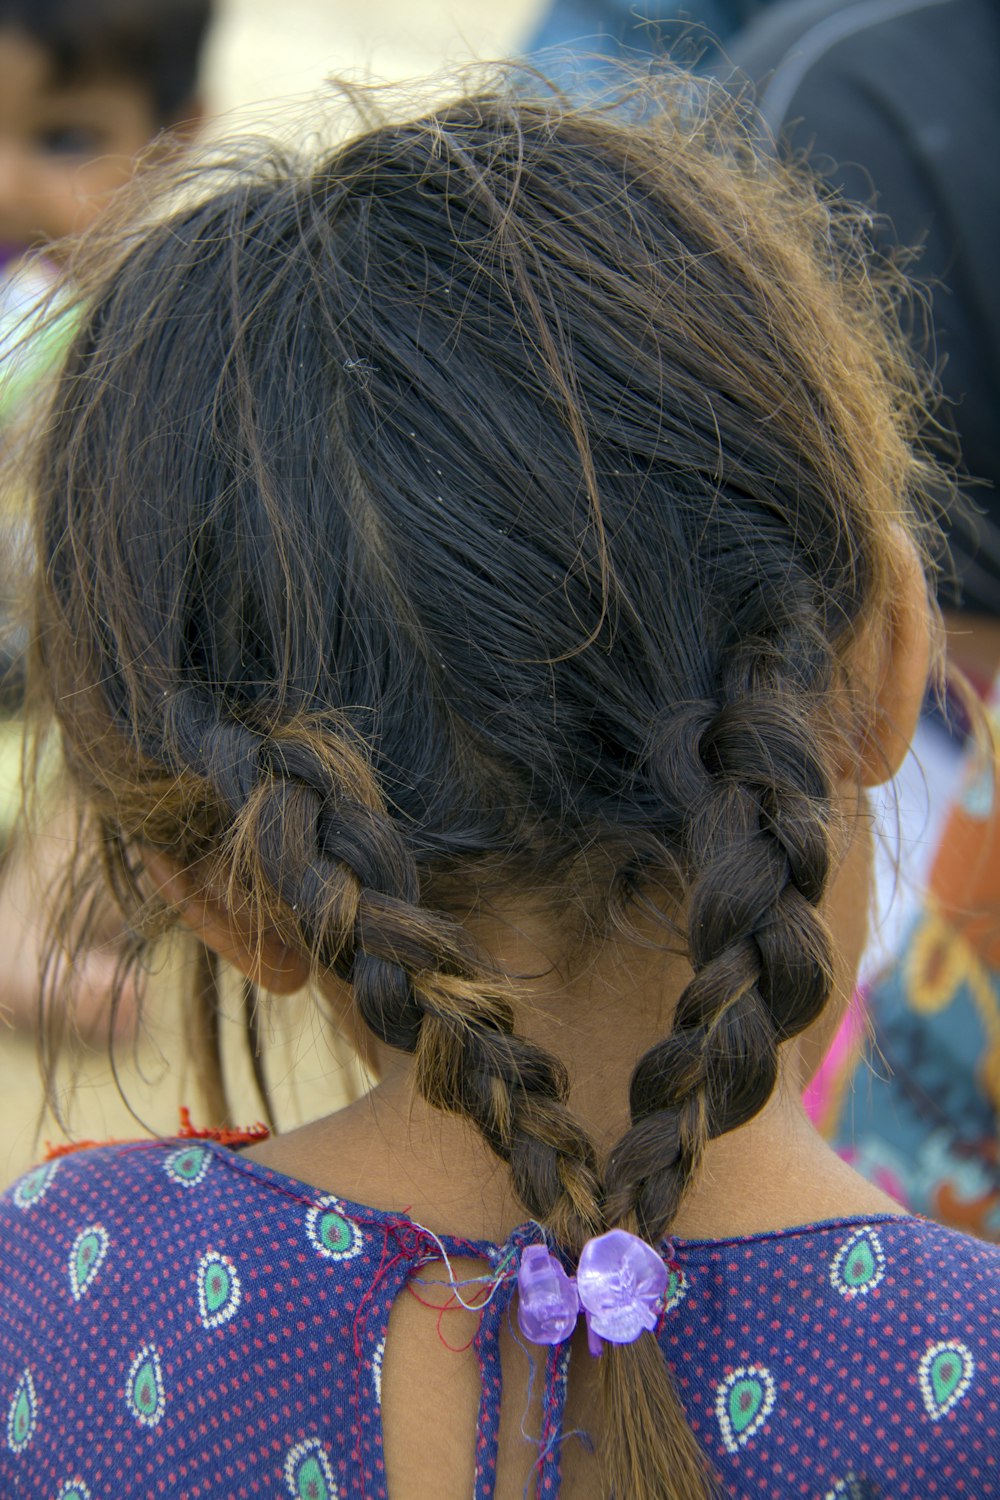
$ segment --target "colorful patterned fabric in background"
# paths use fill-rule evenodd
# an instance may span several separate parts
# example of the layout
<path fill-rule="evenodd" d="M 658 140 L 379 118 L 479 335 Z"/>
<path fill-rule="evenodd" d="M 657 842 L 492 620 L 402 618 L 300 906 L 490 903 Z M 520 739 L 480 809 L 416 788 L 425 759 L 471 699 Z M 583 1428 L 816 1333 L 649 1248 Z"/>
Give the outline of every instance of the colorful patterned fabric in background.
<path fill-rule="evenodd" d="M 501 1394 L 500 1337 L 512 1318 L 519 1252 L 541 1238 L 537 1225 L 525 1225 L 502 1247 L 433 1236 L 405 1216 L 348 1203 L 263 1168 L 229 1148 L 190 1137 L 91 1149 L 36 1168 L 0 1200 L 0 1494 L 51 1500 L 244 1500 L 381 1500 L 386 1496 L 381 1413 L 383 1359 L 393 1301 L 441 1255 L 482 1257 L 490 1296 L 474 1344 L 482 1374 L 473 1500 L 494 1494 Z M 996 1340 L 1000 1251 L 914 1217 L 875 1216 L 722 1241 L 676 1242 L 658 1332 L 695 1434 L 734 1500 L 815 1500 L 1000 1499 L 1000 1349 Z M 559 1494 L 562 1447 L 580 1437 L 562 1430 L 569 1345 L 535 1354 L 544 1402 L 537 1430 L 536 1496 Z M 431 1313 L 426 1337 L 439 1336 Z"/>
<path fill-rule="evenodd" d="M 950 814 L 930 873 L 929 890 L 893 964 L 871 985 L 865 1002 L 858 1000 L 827 1064 L 817 1115 L 819 1126 L 864 1175 L 878 1182 L 908 1208 L 975 1235 L 1000 1242 L 1000 816 L 994 771 L 970 748 L 962 793 Z M 990 712 L 994 740 L 999 732 L 996 706 Z M 872 1039 L 865 1033 L 864 1008 Z"/>
<path fill-rule="evenodd" d="M 0 250 L 0 448 L 4 443 L 6 429 L 19 418 L 33 392 L 52 374 L 70 341 L 76 320 L 68 314 L 46 317 L 43 310 L 57 273 L 42 257 L 13 257 Z M 22 745 L 24 728 L 21 716 L 22 634 L 12 626 L 21 605 L 22 565 L 27 521 L 20 494 L 0 493 L 0 864 L 7 852 L 22 806 Z"/>

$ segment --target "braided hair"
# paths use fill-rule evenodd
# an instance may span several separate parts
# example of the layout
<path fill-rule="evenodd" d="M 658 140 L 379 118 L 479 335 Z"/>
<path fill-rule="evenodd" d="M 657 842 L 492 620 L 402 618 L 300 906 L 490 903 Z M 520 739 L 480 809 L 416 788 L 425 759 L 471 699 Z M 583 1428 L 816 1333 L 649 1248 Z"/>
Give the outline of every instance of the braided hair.
<path fill-rule="evenodd" d="M 832 862 L 834 695 L 843 739 L 860 734 L 868 709 L 846 669 L 852 640 L 888 607 L 895 530 L 917 531 L 927 480 L 913 441 L 921 394 L 893 330 L 894 286 L 868 267 L 852 217 L 764 158 L 729 107 L 699 106 L 691 79 L 661 81 L 606 105 L 576 109 L 517 78 L 413 119 L 377 124 L 317 159 L 247 148 L 191 169 L 113 240 L 76 268 L 84 313 L 37 447 L 35 679 L 60 728 L 70 771 L 99 820 L 107 863 L 123 901 L 137 850 L 150 846 L 199 871 L 324 972 L 349 981 L 359 1017 L 383 1044 L 413 1054 L 418 1088 L 433 1105 L 469 1118 L 509 1169 L 520 1201 L 574 1254 L 592 1234 L 620 1225 L 655 1241 L 668 1233 L 708 1141 L 752 1119 L 775 1089 L 779 1047 L 817 1017 L 831 993 L 831 947 L 821 908 Z M 636 1063 L 628 1129 L 603 1162 L 570 1107 L 564 1065 L 518 1034 L 518 987 L 462 924 L 469 895 L 516 888 L 548 898 L 585 894 L 595 931 L 653 891 L 670 893 L 664 921 L 683 931 L 693 971 L 668 1034 Z M 654 1338 L 648 1335 L 604 1357 L 607 1485 L 622 1500 L 695 1500 L 711 1483 Z"/>

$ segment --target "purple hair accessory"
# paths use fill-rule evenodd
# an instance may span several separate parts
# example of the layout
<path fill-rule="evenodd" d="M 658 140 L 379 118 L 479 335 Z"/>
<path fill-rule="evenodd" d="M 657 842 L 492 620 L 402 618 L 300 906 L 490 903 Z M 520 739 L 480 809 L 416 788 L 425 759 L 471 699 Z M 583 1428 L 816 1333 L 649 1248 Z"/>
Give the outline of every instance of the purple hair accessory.
<path fill-rule="evenodd" d="M 592 1325 L 590 1314 L 585 1312 L 585 1320 L 587 1332 L 588 1349 L 591 1356 L 597 1358 L 601 1357 L 603 1352 L 604 1342 L 602 1338 L 596 1333 Z"/>
<path fill-rule="evenodd" d="M 643 1240 L 623 1230 L 613 1230 L 587 1242 L 581 1253 L 576 1278 L 579 1300 L 586 1314 L 591 1353 L 595 1353 L 595 1337 L 616 1343 L 634 1342 L 644 1330 L 653 1331 L 656 1327 L 668 1281 L 668 1271 L 659 1254 Z"/>
<path fill-rule="evenodd" d="M 578 1317 L 580 1303 L 575 1282 L 544 1245 L 530 1245 L 523 1250 L 518 1275 L 518 1323 L 522 1333 L 528 1340 L 539 1344 L 556 1345 L 567 1339 L 572 1333 Z"/>

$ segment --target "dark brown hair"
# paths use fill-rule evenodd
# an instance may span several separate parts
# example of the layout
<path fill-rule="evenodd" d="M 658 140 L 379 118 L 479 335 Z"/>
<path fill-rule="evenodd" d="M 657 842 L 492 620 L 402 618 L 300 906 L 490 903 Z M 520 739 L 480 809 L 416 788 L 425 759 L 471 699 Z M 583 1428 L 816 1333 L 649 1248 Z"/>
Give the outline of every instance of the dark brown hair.
<path fill-rule="evenodd" d="M 97 818 L 112 884 L 128 908 L 141 846 L 162 850 L 351 984 L 358 1014 L 380 1041 L 415 1054 L 417 1084 L 433 1105 L 468 1116 L 509 1167 L 521 1202 L 574 1255 L 592 1234 L 619 1224 L 655 1242 L 667 1233 L 708 1140 L 751 1119 L 774 1089 L 779 1045 L 817 1017 L 831 990 L 830 938 L 820 910 L 831 863 L 830 693 L 837 688 L 845 744 L 869 711 L 844 667 L 852 640 L 888 611 L 900 531 L 917 527 L 923 472 L 911 443 L 919 393 L 892 331 L 891 299 L 866 266 L 851 217 L 764 158 L 726 105 L 718 114 L 683 77 L 587 110 L 499 84 L 419 118 L 376 125 L 318 160 L 257 152 L 207 165 L 142 211 L 142 222 L 80 272 L 82 321 L 37 452 L 36 680 L 60 727 L 71 773 Z M 631 1127 L 603 1163 L 569 1108 L 565 1068 L 517 1034 L 517 984 L 469 939 L 458 894 L 516 887 L 550 903 L 581 896 L 594 931 L 652 890 L 669 889 L 694 969 L 670 1033 L 637 1062 L 630 1093 Z M 607 1483 L 622 1500 L 694 1500 L 710 1483 L 654 1338 L 605 1357 Z"/>

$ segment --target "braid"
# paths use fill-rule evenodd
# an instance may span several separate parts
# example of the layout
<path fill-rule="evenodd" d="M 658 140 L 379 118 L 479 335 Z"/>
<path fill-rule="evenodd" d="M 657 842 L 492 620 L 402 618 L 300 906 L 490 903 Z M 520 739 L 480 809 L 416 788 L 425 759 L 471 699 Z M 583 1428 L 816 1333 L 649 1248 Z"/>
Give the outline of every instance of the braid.
<path fill-rule="evenodd" d="M 794 695 L 771 670 L 766 686 L 743 692 L 720 707 L 708 701 L 687 704 L 658 738 L 650 769 L 672 825 L 683 829 L 678 843 L 689 874 L 686 933 L 694 974 L 678 1000 L 671 1034 L 641 1057 L 630 1084 L 631 1128 L 610 1154 L 605 1173 L 605 1218 L 654 1242 L 665 1236 L 700 1165 L 706 1142 L 751 1120 L 767 1102 L 778 1080 L 778 1044 L 810 1025 L 826 1002 L 832 981 L 831 940 L 816 908 L 826 887 L 830 861 L 826 827 L 830 792 L 815 740 Z M 680 1406 L 658 1347 L 646 1335 L 634 1346 L 614 1350 L 603 1371 L 609 1415 L 608 1471 L 626 1484 L 622 1494 L 641 1493 L 668 1500 L 704 1494 L 704 1462 L 677 1416 Z M 649 1477 L 649 1449 L 631 1442 L 634 1427 L 623 1417 L 643 1403 L 643 1426 L 664 1458 L 661 1476 Z"/>
<path fill-rule="evenodd" d="M 457 921 L 420 907 L 418 866 L 386 807 L 369 764 L 347 735 L 301 721 L 266 735 L 215 715 L 210 702 L 188 688 L 171 695 L 166 714 L 172 754 L 207 780 L 231 822 L 226 845 L 231 882 L 242 892 L 274 891 L 285 910 L 267 916 L 291 936 L 313 953 L 319 966 L 350 980 L 359 1014 L 381 1042 L 416 1055 L 418 1086 L 431 1105 L 470 1117 L 495 1153 L 509 1165 L 516 1191 L 531 1214 L 550 1225 L 561 1241 L 576 1249 L 601 1228 L 597 1163 L 593 1146 L 566 1106 L 570 1080 L 561 1062 L 514 1033 L 513 985 L 478 954 L 466 930 Z"/>
<path fill-rule="evenodd" d="M 827 828 L 830 793 L 814 736 L 789 694 L 775 684 L 717 707 L 708 701 L 689 705 L 659 739 L 652 768 L 668 809 L 688 809 L 682 847 L 691 876 L 687 909 L 688 944 L 694 975 L 678 1000 L 672 1033 L 647 1052 L 635 1069 L 630 1088 L 631 1129 L 611 1153 L 606 1175 L 607 1211 L 611 1223 L 635 1218 L 641 1233 L 654 1240 L 666 1232 L 697 1169 L 705 1143 L 751 1120 L 769 1099 L 777 1079 L 779 1044 L 806 1028 L 822 1010 L 832 982 L 831 940 L 816 908 L 826 887 L 830 861 Z"/>

